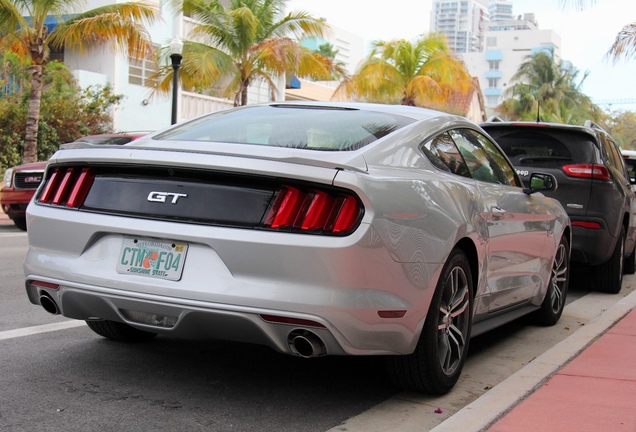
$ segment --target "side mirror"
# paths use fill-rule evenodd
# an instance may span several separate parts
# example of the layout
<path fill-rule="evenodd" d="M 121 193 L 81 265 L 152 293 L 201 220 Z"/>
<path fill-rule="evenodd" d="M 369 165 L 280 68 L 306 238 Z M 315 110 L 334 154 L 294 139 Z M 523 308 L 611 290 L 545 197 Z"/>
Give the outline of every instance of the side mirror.
<path fill-rule="evenodd" d="M 557 181 L 555 177 L 551 174 L 541 173 L 536 172 L 531 174 L 529 182 L 530 186 L 529 188 L 524 188 L 523 192 L 529 195 L 536 192 L 546 192 L 555 191 L 557 188 Z"/>

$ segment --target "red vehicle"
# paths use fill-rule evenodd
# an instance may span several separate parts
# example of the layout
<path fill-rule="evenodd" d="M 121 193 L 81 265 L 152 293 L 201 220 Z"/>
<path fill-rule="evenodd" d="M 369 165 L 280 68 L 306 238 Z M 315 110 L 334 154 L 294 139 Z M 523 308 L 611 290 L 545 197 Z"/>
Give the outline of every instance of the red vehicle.
<path fill-rule="evenodd" d="M 2 188 L 0 190 L 0 204 L 3 212 L 7 214 L 17 227 L 25 231 L 27 230 L 25 212 L 28 205 L 35 192 L 41 183 L 46 165 L 46 162 L 36 162 L 9 168 L 5 171 Z M 118 134 L 109 134 L 93 135 L 80 138 L 74 142 L 83 142 L 93 144 L 108 144 L 123 145 L 146 134 L 144 133 L 122 133 Z"/>

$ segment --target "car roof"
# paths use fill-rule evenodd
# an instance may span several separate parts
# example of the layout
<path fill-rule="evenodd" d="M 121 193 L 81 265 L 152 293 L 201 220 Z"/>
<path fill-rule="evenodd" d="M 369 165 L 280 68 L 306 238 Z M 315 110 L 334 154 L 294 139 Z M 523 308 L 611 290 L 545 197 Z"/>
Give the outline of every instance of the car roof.
<path fill-rule="evenodd" d="M 9 167 L 12 169 L 16 171 L 43 171 L 47 163 L 46 161 L 42 161 L 40 162 L 36 162 L 18 165 L 19 166 Z"/>
<path fill-rule="evenodd" d="M 125 133 L 99 134 L 85 136 L 77 139 L 73 143 L 105 144 L 118 144 L 115 141 L 111 142 L 110 138 L 130 138 L 134 140 L 148 134 L 150 132 L 129 132 Z M 14 166 L 9 168 L 20 171 L 37 170 L 39 171 L 44 169 L 48 161 L 39 161 L 36 162 Z"/>
<path fill-rule="evenodd" d="M 621 149 L 621 152 L 624 158 L 632 159 L 636 159 L 636 150 L 631 150 Z"/>
<path fill-rule="evenodd" d="M 504 121 L 496 117 L 491 117 L 485 122 L 480 123 L 480 126 L 487 131 L 490 129 L 499 128 L 503 129 L 510 128 L 538 128 L 568 130 L 582 132 L 596 137 L 598 133 L 602 133 L 607 134 L 607 132 L 599 126 L 590 121 L 586 121 L 585 125 L 576 125 L 557 123 L 534 121 Z"/>

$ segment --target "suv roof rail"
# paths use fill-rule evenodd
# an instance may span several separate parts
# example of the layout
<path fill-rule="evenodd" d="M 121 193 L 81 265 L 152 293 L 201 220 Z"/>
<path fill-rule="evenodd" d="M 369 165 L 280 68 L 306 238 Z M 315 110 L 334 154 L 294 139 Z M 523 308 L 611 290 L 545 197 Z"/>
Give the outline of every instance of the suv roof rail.
<path fill-rule="evenodd" d="M 503 120 L 497 116 L 491 116 L 485 121 L 490 122 L 504 122 L 504 120 Z"/>
<path fill-rule="evenodd" d="M 603 128 L 598 125 L 590 120 L 586 120 L 584 124 L 585 127 L 593 128 L 594 129 L 603 130 Z"/>

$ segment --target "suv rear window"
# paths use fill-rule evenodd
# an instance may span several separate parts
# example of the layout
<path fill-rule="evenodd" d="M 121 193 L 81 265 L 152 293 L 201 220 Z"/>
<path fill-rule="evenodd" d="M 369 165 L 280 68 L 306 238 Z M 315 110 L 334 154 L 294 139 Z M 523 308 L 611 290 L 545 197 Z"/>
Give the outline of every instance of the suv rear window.
<path fill-rule="evenodd" d="M 486 128 L 487 132 L 495 139 L 515 166 L 546 168 L 559 168 L 566 164 L 579 164 L 594 163 L 597 158 L 598 150 L 591 136 L 587 134 L 571 130 L 560 130 L 555 128 L 523 127 L 515 126 L 511 129 L 503 128 Z"/>
<path fill-rule="evenodd" d="M 257 106 L 219 112 L 180 125 L 153 138 L 160 140 L 177 140 L 247 144 L 315 150 L 334 151 L 356 150 L 415 121 L 405 117 L 379 112 L 345 108 L 332 108 L 292 105 L 270 105 L 268 106 Z"/>

